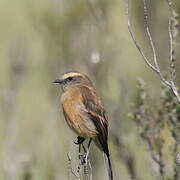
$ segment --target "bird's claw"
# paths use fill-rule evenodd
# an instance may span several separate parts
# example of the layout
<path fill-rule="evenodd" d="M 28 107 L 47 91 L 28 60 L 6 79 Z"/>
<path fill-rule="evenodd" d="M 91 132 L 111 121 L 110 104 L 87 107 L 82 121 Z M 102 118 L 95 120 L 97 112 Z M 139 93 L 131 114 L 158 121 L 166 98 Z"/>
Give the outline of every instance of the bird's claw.
<path fill-rule="evenodd" d="M 78 145 L 83 143 L 85 139 L 85 138 L 78 136 L 77 139 L 78 140 L 73 142 L 77 145 Z"/>

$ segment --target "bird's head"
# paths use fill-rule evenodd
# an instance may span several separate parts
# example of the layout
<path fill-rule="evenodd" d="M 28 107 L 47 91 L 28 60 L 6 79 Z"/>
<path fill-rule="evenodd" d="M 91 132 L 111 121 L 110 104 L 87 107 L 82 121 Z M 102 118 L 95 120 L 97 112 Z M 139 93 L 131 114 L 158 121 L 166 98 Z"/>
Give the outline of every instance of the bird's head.
<path fill-rule="evenodd" d="M 85 85 L 92 86 L 92 82 L 90 80 L 87 75 L 77 72 L 69 72 L 62 75 L 62 76 L 54 81 L 53 82 L 53 83 L 60 84 L 62 87 L 64 91 L 71 87 L 78 85 Z"/>

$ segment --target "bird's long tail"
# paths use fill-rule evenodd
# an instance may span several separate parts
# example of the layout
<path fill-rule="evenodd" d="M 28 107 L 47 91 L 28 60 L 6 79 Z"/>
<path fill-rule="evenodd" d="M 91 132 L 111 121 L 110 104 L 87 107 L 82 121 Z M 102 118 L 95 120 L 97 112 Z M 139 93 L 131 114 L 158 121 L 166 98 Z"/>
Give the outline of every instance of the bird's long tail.
<path fill-rule="evenodd" d="M 108 173 L 109 180 L 113 180 L 113 176 L 111 163 L 109 153 L 107 153 L 103 152 L 104 159 L 106 168 Z"/>

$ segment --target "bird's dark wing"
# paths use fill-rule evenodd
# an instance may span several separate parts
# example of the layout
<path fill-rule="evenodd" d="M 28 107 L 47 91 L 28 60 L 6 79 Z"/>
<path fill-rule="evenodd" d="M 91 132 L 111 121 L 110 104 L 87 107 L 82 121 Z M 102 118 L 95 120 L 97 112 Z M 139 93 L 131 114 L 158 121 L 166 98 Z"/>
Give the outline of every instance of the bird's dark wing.
<path fill-rule="evenodd" d="M 108 120 L 106 114 L 106 112 L 101 102 L 94 89 L 90 88 L 86 86 L 82 86 L 79 88 L 81 93 L 82 99 L 83 104 L 85 108 L 85 115 L 90 119 L 91 119 L 95 126 L 98 132 L 98 133 L 97 137 L 102 147 L 103 151 L 109 154 L 107 145 L 108 129 Z"/>
<path fill-rule="evenodd" d="M 97 130 L 98 134 L 97 133 L 97 138 L 95 138 L 95 143 L 97 140 L 98 144 L 96 143 L 99 147 L 100 144 L 102 151 L 103 149 L 105 162 L 108 172 L 109 180 L 113 180 L 113 175 L 112 168 L 108 146 L 107 137 L 108 139 L 108 120 L 106 114 L 106 112 L 101 102 L 94 89 L 86 86 L 81 86 L 79 89 L 81 93 L 81 95 L 83 106 L 84 107 L 83 110 L 85 112 L 85 116 L 93 122 Z"/>

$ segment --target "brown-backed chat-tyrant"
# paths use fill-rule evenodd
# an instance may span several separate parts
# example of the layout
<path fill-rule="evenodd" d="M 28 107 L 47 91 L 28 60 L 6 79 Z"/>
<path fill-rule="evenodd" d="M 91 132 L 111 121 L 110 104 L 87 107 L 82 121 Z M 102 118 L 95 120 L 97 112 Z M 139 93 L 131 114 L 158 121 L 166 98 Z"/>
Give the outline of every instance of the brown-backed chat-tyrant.
<path fill-rule="evenodd" d="M 89 145 L 92 139 L 99 148 L 99 149 L 103 151 L 105 161 L 108 172 L 109 180 L 113 180 L 112 166 L 111 165 L 110 156 L 108 146 L 108 119 L 104 108 L 99 97 L 96 92 L 90 79 L 85 75 L 81 73 L 75 72 L 64 73 L 60 78 L 55 80 L 54 83 L 60 84 L 63 90 L 63 95 L 62 93 L 61 101 L 65 118 L 67 123 L 72 130 L 78 135 L 78 144 L 81 144 L 86 138 L 90 138 Z"/>

